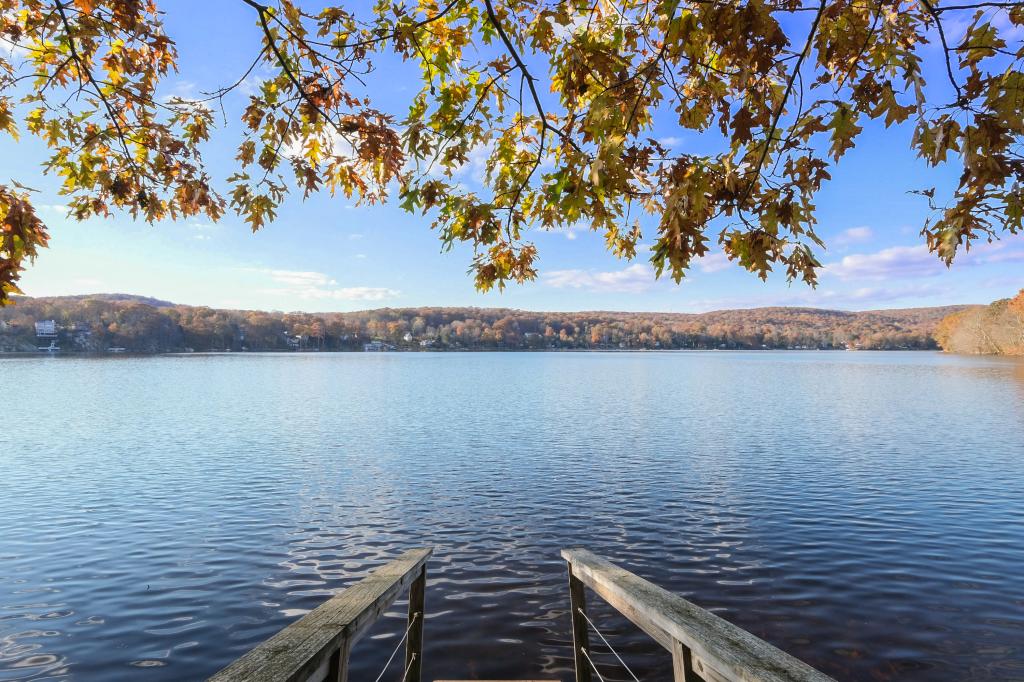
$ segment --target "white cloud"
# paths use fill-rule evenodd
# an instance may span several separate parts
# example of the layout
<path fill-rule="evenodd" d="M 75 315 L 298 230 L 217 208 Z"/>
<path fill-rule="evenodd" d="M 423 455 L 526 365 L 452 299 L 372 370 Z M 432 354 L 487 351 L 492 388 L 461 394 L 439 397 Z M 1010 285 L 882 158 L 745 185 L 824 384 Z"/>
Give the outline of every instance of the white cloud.
<path fill-rule="evenodd" d="M 717 251 L 708 254 L 696 260 L 695 264 L 700 271 L 706 273 L 712 273 L 721 271 L 729 268 L 731 264 L 725 252 Z"/>
<path fill-rule="evenodd" d="M 172 107 L 176 104 L 183 105 L 190 105 L 202 110 L 209 112 L 214 111 L 206 97 L 197 97 L 195 93 L 196 91 L 196 83 L 185 80 L 179 80 L 174 84 L 169 93 L 165 94 L 161 100 Z"/>
<path fill-rule="evenodd" d="M 42 204 L 37 207 L 48 212 L 60 213 L 58 214 L 67 215 L 70 209 L 67 205 L 61 204 Z"/>
<path fill-rule="evenodd" d="M 347 287 L 338 289 L 322 290 L 309 290 L 304 297 L 311 298 L 362 301 L 380 301 L 394 298 L 399 295 L 400 291 L 389 288 L 365 287 Z"/>
<path fill-rule="evenodd" d="M 887 304 L 902 301 L 916 305 L 920 299 L 941 299 L 935 303 L 948 302 L 950 296 L 958 292 L 954 287 L 922 282 L 903 285 L 860 287 L 848 290 L 838 289 L 808 289 L 791 293 L 771 292 L 749 297 L 729 297 L 693 299 L 684 302 L 687 312 L 705 312 L 722 310 L 785 306 L 863 310 L 882 308 Z"/>
<path fill-rule="evenodd" d="M 823 271 L 824 275 L 837 277 L 844 280 L 873 280 L 906 277 L 915 277 L 935 275 L 945 270 L 945 266 L 935 254 L 930 253 L 925 244 L 913 246 L 900 246 L 890 247 L 874 253 L 848 255 L 837 262 L 826 264 Z"/>
<path fill-rule="evenodd" d="M 633 264 L 621 270 L 611 271 L 597 271 L 577 269 L 557 270 L 546 273 L 541 277 L 544 283 L 552 287 L 578 289 L 599 292 L 612 292 L 639 293 L 649 290 L 656 282 L 654 268 L 646 264 Z"/>
<path fill-rule="evenodd" d="M 372 301 L 380 301 L 394 298 L 400 295 L 401 291 L 387 287 L 369 287 L 365 286 L 339 287 L 337 281 L 327 274 L 314 271 L 299 271 L 275 269 L 248 269 L 267 277 L 273 284 L 281 286 L 259 289 L 258 293 L 269 296 L 295 298 L 305 300 Z"/>
<path fill-rule="evenodd" d="M 1012 236 L 989 243 L 982 243 L 972 248 L 970 252 L 964 253 L 962 257 L 958 256 L 957 262 L 961 261 L 982 264 L 993 263 L 1014 262 L 1024 260 L 1024 239 L 1020 236 Z"/>
<path fill-rule="evenodd" d="M 4 37 L 0 38 L 0 52 L 13 59 L 27 59 L 30 55 L 30 51 L 26 48 L 19 45 Z"/>
<path fill-rule="evenodd" d="M 658 143 L 665 147 L 669 149 L 673 149 L 678 147 L 682 142 L 683 138 L 675 136 L 665 136 L 667 137 L 657 138 Z"/>
<path fill-rule="evenodd" d="M 183 79 L 180 79 L 175 82 L 171 90 L 171 95 L 185 98 L 193 96 L 196 90 L 196 84 L 195 82 Z"/>
<path fill-rule="evenodd" d="M 822 275 L 838 277 L 843 280 L 881 280 L 935 276 L 948 271 L 936 253 L 929 252 L 924 243 L 912 246 L 894 246 L 873 253 L 848 255 L 836 262 L 826 264 Z M 1024 261 L 1024 236 L 1008 236 L 1000 240 L 989 243 L 977 243 L 968 251 L 962 247 L 952 265 L 952 269 L 1009 262 Z"/>
<path fill-rule="evenodd" d="M 585 32 L 588 26 L 588 14 L 578 14 L 572 18 L 568 24 L 564 24 L 557 22 L 548 17 L 548 21 L 552 26 L 552 31 L 557 40 L 562 41 L 568 41 L 574 34 Z"/>
<path fill-rule="evenodd" d="M 354 146 L 340 134 L 336 132 L 330 134 L 328 147 L 322 150 L 322 154 L 331 154 L 350 159 L 354 159 L 357 155 Z M 306 138 L 296 137 L 285 144 L 281 152 L 282 156 L 291 159 L 303 158 L 305 154 L 305 144 L 308 140 Z M 346 209 L 350 206 L 355 207 L 351 205 L 346 205 Z"/>
<path fill-rule="evenodd" d="M 219 226 L 216 224 L 209 222 L 192 221 L 192 222 L 187 223 L 187 227 L 194 232 L 193 237 L 194 239 L 203 241 L 212 239 L 212 234 L 218 230 Z"/>
<path fill-rule="evenodd" d="M 808 297 L 807 302 L 829 305 L 864 304 L 872 305 L 906 299 L 931 298 L 948 295 L 953 292 L 950 287 L 924 283 L 913 283 L 899 286 L 861 287 L 849 291 L 821 290 Z"/>
<path fill-rule="evenodd" d="M 863 242 L 870 240 L 874 235 L 874 231 L 869 226 L 853 227 L 843 231 L 832 240 L 835 245 L 845 245 Z"/>
<path fill-rule="evenodd" d="M 459 180 L 471 180 L 478 185 L 484 185 L 486 181 L 486 164 L 493 150 L 493 144 L 479 144 L 468 151 L 466 161 L 452 171 L 452 178 Z M 440 177 L 444 175 L 444 168 L 439 164 L 435 164 L 430 173 L 434 177 Z"/>
<path fill-rule="evenodd" d="M 269 275 L 272 281 L 276 283 L 299 287 L 322 287 L 336 284 L 336 282 L 327 275 L 318 272 L 310 271 L 268 270 L 262 271 Z"/>

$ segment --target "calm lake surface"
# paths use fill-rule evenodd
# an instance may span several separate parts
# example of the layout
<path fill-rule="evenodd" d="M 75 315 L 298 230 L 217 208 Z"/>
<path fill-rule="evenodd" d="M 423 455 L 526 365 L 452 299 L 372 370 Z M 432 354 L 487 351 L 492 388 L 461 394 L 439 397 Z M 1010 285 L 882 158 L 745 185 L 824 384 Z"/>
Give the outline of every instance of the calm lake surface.
<path fill-rule="evenodd" d="M 407 548 L 436 545 L 428 570 L 425 678 L 571 677 L 571 639 L 562 546 L 585 546 L 719 614 L 841 680 L 1024 680 L 1024 362 L 922 353 L 761 352 L 229 355 L 132 358 L 0 358 L 4 421 L 0 431 L 0 679 L 192 680 L 211 674 L 320 602 Z M 669 679 L 669 655 L 591 596 L 594 621 L 642 680 Z M 354 650 L 352 680 L 374 680 L 405 627 L 401 601 Z M 629 678 L 599 646 L 607 680 Z M 384 679 L 400 679 L 400 663 Z"/>

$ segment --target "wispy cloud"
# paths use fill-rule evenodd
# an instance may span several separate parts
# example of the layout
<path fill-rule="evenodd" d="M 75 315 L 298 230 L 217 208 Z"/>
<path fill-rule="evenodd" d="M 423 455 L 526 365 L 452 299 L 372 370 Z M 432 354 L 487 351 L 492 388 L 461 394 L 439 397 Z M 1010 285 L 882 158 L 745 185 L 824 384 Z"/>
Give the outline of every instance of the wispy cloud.
<path fill-rule="evenodd" d="M 466 161 L 452 170 L 452 178 L 463 182 L 471 181 L 477 185 L 482 185 L 486 184 L 487 161 L 493 151 L 493 144 L 481 144 L 470 149 L 466 156 Z M 439 178 L 444 176 L 445 170 L 441 164 L 434 164 L 430 171 L 429 176 Z"/>
<path fill-rule="evenodd" d="M 731 264 L 725 252 L 717 251 L 708 254 L 696 260 L 695 265 L 701 272 L 708 273 L 712 273 L 722 271 L 729 268 Z"/>
<path fill-rule="evenodd" d="M 339 133 L 331 133 L 328 143 L 321 153 L 334 155 L 348 159 L 353 159 L 357 156 L 355 147 Z M 300 137 L 289 141 L 283 148 L 281 152 L 282 156 L 291 159 L 300 159 L 304 157 L 306 152 L 305 144 L 308 140 Z M 347 204 L 344 208 L 356 208 L 351 204 Z"/>
<path fill-rule="evenodd" d="M 557 270 L 544 274 L 541 279 L 546 285 L 557 288 L 566 288 L 600 292 L 642 293 L 653 287 L 656 281 L 653 267 L 646 264 L 633 264 L 621 270 L 609 271 L 598 271 L 577 269 Z"/>
<path fill-rule="evenodd" d="M 947 268 L 935 253 L 929 252 L 925 243 L 911 246 L 893 246 L 873 253 L 851 254 L 838 261 L 824 265 L 823 275 L 836 277 L 846 281 L 881 280 L 935 276 L 946 272 Z M 1024 261 L 1024 238 L 1017 236 L 1009 236 L 998 241 L 976 244 L 968 252 L 965 248 L 957 256 L 952 265 L 953 269 L 990 264 Z"/>
<path fill-rule="evenodd" d="M 15 59 L 27 59 L 31 54 L 29 50 L 14 42 L 5 37 L 0 37 L 0 53 Z"/>
<path fill-rule="evenodd" d="M 946 268 L 935 254 L 930 253 L 924 244 L 914 246 L 900 246 L 890 247 L 874 253 L 849 255 L 836 262 L 826 264 L 822 274 L 845 280 L 879 280 L 892 278 L 929 276 L 941 273 Z"/>
<path fill-rule="evenodd" d="M 982 244 L 972 249 L 972 251 L 965 255 L 965 260 L 975 261 L 981 263 L 999 263 L 1024 261 L 1024 241 L 1019 237 L 1010 237 L 995 242 Z"/>
<path fill-rule="evenodd" d="M 839 289 L 812 289 L 790 293 L 774 293 L 753 297 L 729 297 L 694 299 L 686 302 L 686 309 L 691 312 L 705 312 L 717 310 L 788 306 L 864 310 L 877 308 L 902 301 L 912 302 L 924 299 L 947 298 L 957 291 L 952 287 L 927 282 L 902 285 L 884 285 L 854 288 L 849 290 Z"/>
<path fill-rule="evenodd" d="M 67 215 L 70 209 L 67 205 L 63 204 L 42 204 L 37 207 L 46 211 L 56 213 L 63 215 Z"/>
<path fill-rule="evenodd" d="M 832 243 L 841 246 L 864 242 L 874 238 L 874 232 L 871 227 L 865 226 L 857 226 L 845 230 L 832 239 Z"/>
<path fill-rule="evenodd" d="M 399 290 L 387 287 L 352 286 L 346 287 L 339 286 L 337 281 L 327 274 L 315 271 L 305 271 L 274 269 L 249 269 L 268 278 L 273 286 L 260 289 L 260 293 L 271 296 L 305 300 L 372 301 L 381 301 L 395 298 L 401 294 Z"/>
<path fill-rule="evenodd" d="M 311 298 L 357 301 L 381 301 L 395 298 L 400 294 L 399 290 L 389 288 L 367 287 L 344 287 L 336 289 L 308 291 L 306 297 Z"/>
<path fill-rule="evenodd" d="M 805 299 L 807 303 L 812 303 L 818 305 L 874 305 L 907 299 L 933 298 L 953 293 L 953 288 L 929 283 L 912 284 L 892 286 L 860 287 L 849 291 L 837 290 L 819 290 Z"/>
<path fill-rule="evenodd" d="M 323 273 L 311 271 L 271 270 L 264 271 L 268 275 L 273 282 L 290 286 L 303 287 L 317 287 L 332 286 L 338 284 L 335 280 Z"/>

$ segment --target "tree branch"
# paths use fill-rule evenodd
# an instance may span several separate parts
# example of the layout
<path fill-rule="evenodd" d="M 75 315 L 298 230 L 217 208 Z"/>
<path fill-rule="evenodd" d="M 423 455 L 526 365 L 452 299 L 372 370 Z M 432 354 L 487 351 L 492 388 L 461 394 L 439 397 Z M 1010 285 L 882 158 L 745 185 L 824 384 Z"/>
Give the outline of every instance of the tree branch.
<path fill-rule="evenodd" d="M 784 95 L 775 113 L 758 162 L 753 170 L 752 176 L 738 204 L 742 204 L 749 196 L 754 184 L 760 175 L 771 147 L 772 140 L 776 132 L 784 110 L 804 61 L 810 52 L 814 37 L 826 6 L 826 0 L 821 0 L 818 10 L 814 18 L 803 49 L 797 60 L 793 71 L 788 80 Z"/>
<path fill-rule="evenodd" d="M 950 58 L 950 51 L 940 17 L 935 8 L 929 0 L 921 0 L 922 4 L 935 21 L 940 40 L 944 49 L 944 57 L 947 74 L 950 82 L 957 94 L 957 99 L 958 103 L 963 100 L 963 96 L 962 91 L 954 76 Z"/>
<path fill-rule="evenodd" d="M 78 65 L 80 83 L 83 76 L 93 87 L 97 95 L 103 103 L 109 118 L 116 131 L 127 161 L 140 172 L 128 147 L 125 133 L 111 103 L 104 94 L 101 87 L 96 81 L 89 67 L 81 56 L 77 49 L 73 35 L 73 30 L 70 25 L 64 6 L 61 1 L 57 0 L 56 8 L 61 18 L 62 24 L 67 34 L 68 45 L 71 56 Z"/>
<path fill-rule="evenodd" d="M 338 128 L 333 120 L 308 94 L 295 75 L 277 44 L 266 17 L 270 14 L 270 8 L 251 0 L 241 0 L 246 4 L 256 9 L 266 39 L 270 48 L 273 52 L 286 76 L 298 92 L 302 99 L 332 126 Z"/>

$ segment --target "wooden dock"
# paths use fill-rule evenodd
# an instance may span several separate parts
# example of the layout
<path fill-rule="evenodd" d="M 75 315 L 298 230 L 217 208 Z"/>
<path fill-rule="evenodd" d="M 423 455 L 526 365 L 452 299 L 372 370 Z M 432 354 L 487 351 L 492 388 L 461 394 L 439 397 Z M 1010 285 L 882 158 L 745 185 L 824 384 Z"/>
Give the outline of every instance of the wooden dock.
<path fill-rule="evenodd" d="M 831 678 L 738 627 L 682 598 L 584 549 L 564 549 L 561 554 L 567 562 L 576 682 L 594 682 L 586 607 L 587 588 L 599 596 L 672 654 L 674 682 L 835 682 Z M 402 682 L 421 682 L 426 566 L 432 547 L 408 551 L 313 610 L 210 678 L 211 682 L 346 682 L 351 648 L 403 592 L 410 591 Z"/>

